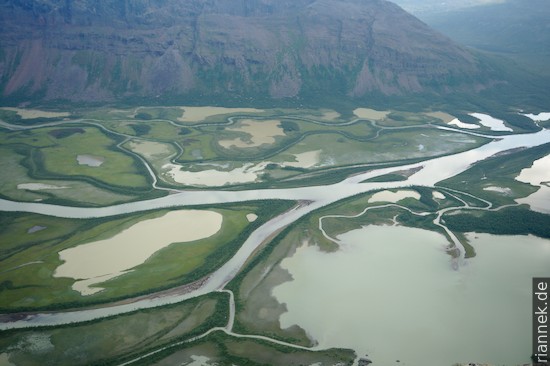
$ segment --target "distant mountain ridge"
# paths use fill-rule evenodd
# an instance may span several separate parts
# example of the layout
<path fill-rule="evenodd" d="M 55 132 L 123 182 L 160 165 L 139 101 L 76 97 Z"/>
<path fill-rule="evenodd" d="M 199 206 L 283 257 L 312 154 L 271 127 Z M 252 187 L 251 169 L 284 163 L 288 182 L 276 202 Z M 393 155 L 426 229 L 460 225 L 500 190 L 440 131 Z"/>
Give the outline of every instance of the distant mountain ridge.
<path fill-rule="evenodd" d="M 480 49 L 500 54 L 518 61 L 522 65 L 538 73 L 550 75 L 550 24 L 548 20 L 550 16 L 550 0 L 508 0 L 452 11 L 443 11 L 422 15 L 421 19 L 435 29 L 440 31 L 460 43 Z"/>
<path fill-rule="evenodd" d="M 313 98 L 317 95 L 339 95 L 363 99 L 373 93 L 384 95 L 403 95 L 419 93 L 447 93 L 457 91 L 479 91 L 503 82 L 497 74 L 466 49 L 452 42 L 394 4 L 383 0 L 138 0 L 131 1 L 55 0 L 0 0 L 0 91 L 2 98 L 38 98 L 44 100 L 68 99 L 74 101 L 111 101 L 134 97 L 179 96 L 205 99 L 228 95 L 238 98 Z"/>
<path fill-rule="evenodd" d="M 510 1 L 508 0 L 455 0 L 451 1 L 431 0 L 393 0 L 393 2 L 397 4 L 407 11 L 423 19 L 425 15 L 440 14 L 444 12 L 451 12 L 469 9 L 474 9 L 480 6 L 488 6 L 496 4 L 500 4 Z"/>

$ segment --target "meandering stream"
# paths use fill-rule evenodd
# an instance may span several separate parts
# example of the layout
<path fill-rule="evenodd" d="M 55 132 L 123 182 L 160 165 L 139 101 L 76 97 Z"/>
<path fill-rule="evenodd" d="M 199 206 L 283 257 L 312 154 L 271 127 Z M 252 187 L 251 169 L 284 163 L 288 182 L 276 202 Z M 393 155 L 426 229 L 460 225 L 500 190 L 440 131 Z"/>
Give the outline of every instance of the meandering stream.
<path fill-rule="evenodd" d="M 36 326 L 52 326 L 87 321 L 128 312 L 138 309 L 155 307 L 181 301 L 221 289 L 236 275 L 250 256 L 269 236 L 312 211 L 351 196 L 375 190 L 399 188 L 411 186 L 433 186 L 438 182 L 456 175 L 477 162 L 507 150 L 523 147 L 534 147 L 550 142 L 550 130 L 544 130 L 531 134 L 502 136 L 476 149 L 451 155 L 426 160 L 422 162 L 387 168 L 376 169 L 352 176 L 336 184 L 321 186 L 281 189 L 261 189 L 238 191 L 188 191 L 155 199 L 97 208 L 85 208 L 43 204 L 17 202 L 0 199 L 0 210 L 28 212 L 70 218 L 81 218 L 104 217 L 164 208 L 249 201 L 271 199 L 282 199 L 308 202 L 270 220 L 255 230 L 243 244 L 235 256 L 214 272 L 200 285 L 188 292 L 182 293 L 175 291 L 165 295 L 151 296 L 127 301 L 123 304 L 108 304 L 100 308 L 78 310 L 66 312 L 31 314 L 17 316 L 17 321 L 12 317 L 1 318 L 0 329 L 6 329 Z M 368 179 L 397 171 L 422 167 L 405 181 L 391 182 L 360 183 Z"/>

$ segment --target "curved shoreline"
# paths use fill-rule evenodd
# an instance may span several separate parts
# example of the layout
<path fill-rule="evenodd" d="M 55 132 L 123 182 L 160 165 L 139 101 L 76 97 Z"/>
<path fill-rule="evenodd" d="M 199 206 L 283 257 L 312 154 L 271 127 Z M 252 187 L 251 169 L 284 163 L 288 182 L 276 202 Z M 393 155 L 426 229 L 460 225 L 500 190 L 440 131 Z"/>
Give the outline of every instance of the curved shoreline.
<path fill-rule="evenodd" d="M 533 134 L 504 136 L 478 148 L 455 154 L 427 160 L 417 163 L 387 168 L 376 169 L 350 177 L 338 183 L 326 186 L 318 186 L 284 189 L 247 190 L 239 191 L 185 191 L 180 193 L 151 200 L 134 202 L 98 208 L 84 208 L 60 206 L 37 203 L 23 203 L 0 199 L 0 211 L 17 211 L 30 212 L 61 217 L 76 218 L 104 217 L 163 208 L 250 201 L 265 199 L 280 199 L 311 202 L 310 204 L 299 206 L 268 221 L 255 230 L 245 241 L 237 253 L 221 267 L 210 275 L 199 287 L 187 293 L 166 295 L 152 294 L 145 299 L 127 299 L 125 304 L 117 305 L 110 304 L 94 309 L 32 314 L 12 314 L 14 318 L 20 315 L 26 318 L 0 323 L 0 329 L 9 329 L 42 326 L 52 326 L 93 320 L 145 308 L 149 308 L 178 302 L 214 291 L 222 290 L 240 270 L 246 261 L 263 241 L 273 233 L 309 213 L 315 210 L 348 197 L 378 189 L 406 188 L 412 185 L 434 187 L 437 182 L 453 176 L 467 169 L 473 164 L 503 151 L 523 146 L 532 147 L 550 142 L 550 130 L 545 130 Z M 409 168 L 422 168 L 410 176 L 405 181 L 360 183 L 367 179 Z"/>

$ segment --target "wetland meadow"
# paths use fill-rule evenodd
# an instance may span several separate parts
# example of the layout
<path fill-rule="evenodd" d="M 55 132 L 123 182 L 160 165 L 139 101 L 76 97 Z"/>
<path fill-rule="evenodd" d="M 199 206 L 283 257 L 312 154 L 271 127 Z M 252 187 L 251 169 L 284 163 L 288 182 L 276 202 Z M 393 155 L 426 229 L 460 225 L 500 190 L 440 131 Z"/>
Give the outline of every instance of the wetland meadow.
<path fill-rule="evenodd" d="M 520 129 L 514 119 L 496 118 L 481 110 L 427 111 L 379 110 L 362 105 L 348 110 L 314 109 L 143 106 L 131 108 L 76 108 L 68 111 L 0 107 L 0 169 L 0 183 L 0 365 L 359 365 L 369 360 L 374 365 L 525 365 L 531 361 L 531 277 L 550 277 L 550 131 L 542 127 L 550 114 L 531 111 L 516 113 L 524 121 Z"/>

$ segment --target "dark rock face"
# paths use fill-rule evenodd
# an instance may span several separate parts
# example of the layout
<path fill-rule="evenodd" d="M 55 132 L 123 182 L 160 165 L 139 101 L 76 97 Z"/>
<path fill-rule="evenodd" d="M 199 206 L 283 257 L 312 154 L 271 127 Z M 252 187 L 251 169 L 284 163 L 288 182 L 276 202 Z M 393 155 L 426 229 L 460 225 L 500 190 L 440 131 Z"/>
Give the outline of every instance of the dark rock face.
<path fill-rule="evenodd" d="M 14 95 L 39 96 L 46 99 L 105 101 L 135 96 L 182 95 L 208 96 L 230 94 L 243 97 L 260 95 L 272 98 L 289 98 L 304 95 L 337 93 L 355 98 L 374 93 L 396 95 L 421 92 L 444 92 L 449 89 L 478 89 L 493 81 L 482 78 L 485 70 L 469 52 L 436 32 L 392 3 L 382 0 L 108 0 L 0 0 L 0 92 L 3 97 Z"/>

